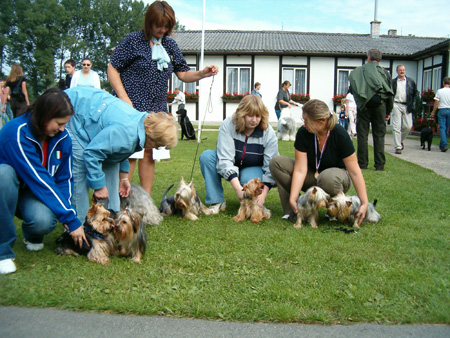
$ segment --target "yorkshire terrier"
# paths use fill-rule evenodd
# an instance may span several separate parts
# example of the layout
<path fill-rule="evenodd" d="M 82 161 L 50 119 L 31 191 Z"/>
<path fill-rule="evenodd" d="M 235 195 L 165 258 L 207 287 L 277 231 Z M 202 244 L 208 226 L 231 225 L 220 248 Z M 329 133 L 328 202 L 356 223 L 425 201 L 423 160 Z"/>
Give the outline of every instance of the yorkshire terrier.
<path fill-rule="evenodd" d="M 58 254 L 72 255 L 76 256 L 81 255 L 87 255 L 88 260 L 105 265 L 110 263 L 109 257 L 113 254 L 115 245 L 114 237 L 110 231 L 114 226 L 114 220 L 110 217 L 112 213 L 103 207 L 103 204 L 98 203 L 91 206 L 88 211 L 85 222 L 83 225 L 86 238 L 89 243 L 83 243 L 81 249 L 78 243 L 74 242 L 68 230 L 65 231 L 62 235 L 57 238 L 56 243 L 60 246 L 54 251 Z"/>
<path fill-rule="evenodd" d="M 145 224 L 141 220 L 139 214 L 127 208 L 119 213 L 115 221 L 115 226 L 113 231 L 116 242 L 116 253 L 121 256 L 131 256 L 133 261 L 137 263 L 140 263 L 142 257 L 146 250 L 146 239 Z"/>
<path fill-rule="evenodd" d="M 200 198 L 197 194 L 192 181 L 188 184 L 186 184 L 182 176 L 177 190 L 174 195 L 167 197 L 167 192 L 174 186 L 172 185 L 164 192 L 160 207 L 161 214 L 168 216 L 174 214 L 178 214 L 193 221 L 198 220 L 197 216 L 201 213 L 208 215 L 212 214 L 209 209 L 201 202 Z"/>
<path fill-rule="evenodd" d="M 264 183 L 260 181 L 258 177 L 249 181 L 243 186 L 244 196 L 240 203 L 240 207 L 237 214 L 234 218 L 235 222 L 240 222 L 246 219 L 250 218 L 253 223 L 257 223 L 264 219 L 270 219 L 271 215 L 271 212 L 263 206 L 259 206 L 256 199 L 262 192 L 264 188 Z"/>
<path fill-rule="evenodd" d="M 431 149 L 432 141 L 433 137 L 433 133 L 431 128 L 427 126 L 422 129 L 420 133 L 420 140 L 422 148 L 423 149 L 425 149 L 425 142 L 427 142 L 427 148 L 429 152 Z"/>
<path fill-rule="evenodd" d="M 335 218 L 342 223 L 347 223 L 352 224 L 353 227 L 359 227 L 358 222 L 357 214 L 361 205 L 361 202 L 358 196 L 346 196 L 343 192 L 339 192 L 337 195 L 330 199 L 329 204 L 328 202 L 327 212 L 330 217 Z M 368 209 L 367 209 L 365 217 L 363 221 L 369 223 L 376 223 L 381 220 L 381 216 L 375 209 L 377 202 L 376 198 L 373 204 L 369 203 Z"/>
<path fill-rule="evenodd" d="M 158 225 L 162 222 L 163 218 L 155 204 L 153 200 L 146 190 L 141 187 L 137 185 L 131 184 L 131 188 L 129 196 L 125 198 L 121 197 L 120 208 L 124 211 L 127 207 L 140 215 L 141 221 L 144 225 Z"/>
<path fill-rule="evenodd" d="M 304 194 L 299 197 L 298 202 L 298 207 L 297 220 L 293 227 L 297 228 L 301 228 L 303 220 L 309 222 L 313 228 L 317 228 L 318 220 L 318 214 L 320 209 L 327 206 L 328 200 L 330 197 L 324 190 L 317 186 L 313 186 L 307 190 Z"/>

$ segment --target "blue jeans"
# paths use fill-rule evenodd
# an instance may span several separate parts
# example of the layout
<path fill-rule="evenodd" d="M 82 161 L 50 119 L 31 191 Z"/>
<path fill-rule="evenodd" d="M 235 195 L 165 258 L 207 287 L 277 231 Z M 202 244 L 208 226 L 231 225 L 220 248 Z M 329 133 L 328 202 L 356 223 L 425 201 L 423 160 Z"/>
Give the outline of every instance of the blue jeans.
<path fill-rule="evenodd" d="M 83 223 L 84 223 L 87 212 L 89 208 L 89 187 L 87 179 L 87 171 L 83 157 L 84 149 L 79 143 L 75 137 L 70 133 L 70 129 L 67 129 L 72 138 L 73 148 L 73 168 L 74 188 L 72 200 L 72 204 L 76 210 L 78 219 Z M 118 191 L 119 189 L 119 174 L 120 164 L 118 163 L 102 162 L 102 169 L 105 175 L 106 183 L 106 187 L 108 190 L 109 196 L 109 200 L 107 208 L 119 213 L 120 209 L 120 199 Z"/>
<path fill-rule="evenodd" d="M 450 108 L 445 108 L 443 109 L 439 109 L 438 118 L 439 127 L 440 135 L 440 148 L 442 149 L 447 148 L 447 142 L 448 132 L 450 125 Z"/>
<path fill-rule="evenodd" d="M 208 204 L 214 204 L 224 202 L 224 193 L 222 183 L 222 177 L 217 172 L 216 166 L 218 159 L 216 150 L 206 150 L 200 155 L 199 162 L 201 171 L 205 181 L 206 194 L 205 203 Z M 243 185 L 252 179 L 257 178 L 262 179 L 263 174 L 262 167 L 248 167 L 240 169 L 239 178 L 241 185 Z"/>
<path fill-rule="evenodd" d="M 13 167 L 7 164 L 0 164 L 0 256 L 0 260 L 14 258 L 15 255 L 12 249 L 15 243 L 17 235 L 13 219 L 15 215 L 23 220 L 22 227 L 24 238 L 31 243 L 42 243 L 45 235 L 49 233 L 56 227 L 57 219 L 53 212 L 33 194 L 29 188 L 21 186 L 17 175 Z"/>
<path fill-rule="evenodd" d="M 281 115 L 281 110 L 275 110 L 276 116 L 277 116 L 277 120 L 279 120 Z"/>

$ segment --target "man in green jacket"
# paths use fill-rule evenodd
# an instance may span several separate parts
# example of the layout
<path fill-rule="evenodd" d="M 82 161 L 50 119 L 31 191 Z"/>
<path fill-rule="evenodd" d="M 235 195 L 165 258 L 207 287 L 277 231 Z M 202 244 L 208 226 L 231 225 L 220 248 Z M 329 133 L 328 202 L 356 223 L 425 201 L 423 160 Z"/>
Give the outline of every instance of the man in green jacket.
<path fill-rule="evenodd" d="M 393 107 L 393 99 L 392 80 L 389 72 L 379 65 L 382 56 L 380 51 L 376 49 L 371 49 L 368 53 L 368 62 L 352 71 L 349 78 L 350 84 L 349 90 L 354 96 L 357 106 L 357 156 L 359 165 L 361 169 L 367 169 L 368 165 L 368 136 L 371 124 L 372 126 L 372 131 L 374 150 L 375 170 L 384 171 L 385 159 L 384 148 L 386 129 L 386 120 L 390 118 L 390 113 Z"/>

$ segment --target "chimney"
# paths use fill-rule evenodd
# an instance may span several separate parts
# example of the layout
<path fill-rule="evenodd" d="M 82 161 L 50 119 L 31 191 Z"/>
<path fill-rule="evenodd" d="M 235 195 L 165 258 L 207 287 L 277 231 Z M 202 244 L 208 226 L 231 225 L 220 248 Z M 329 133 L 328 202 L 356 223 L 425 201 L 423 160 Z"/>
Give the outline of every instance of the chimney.
<path fill-rule="evenodd" d="M 371 32 L 370 34 L 372 38 L 378 38 L 380 35 L 380 28 L 381 22 L 377 20 L 378 6 L 378 0 L 375 0 L 374 19 L 371 23 Z"/>
<path fill-rule="evenodd" d="M 380 28 L 381 22 L 375 20 L 371 22 L 371 32 L 370 34 L 372 38 L 378 38 L 380 35 Z"/>
<path fill-rule="evenodd" d="M 397 36 L 397 30 L 395 29 L 389 29 L 388 32 L 388 36 Z"/>

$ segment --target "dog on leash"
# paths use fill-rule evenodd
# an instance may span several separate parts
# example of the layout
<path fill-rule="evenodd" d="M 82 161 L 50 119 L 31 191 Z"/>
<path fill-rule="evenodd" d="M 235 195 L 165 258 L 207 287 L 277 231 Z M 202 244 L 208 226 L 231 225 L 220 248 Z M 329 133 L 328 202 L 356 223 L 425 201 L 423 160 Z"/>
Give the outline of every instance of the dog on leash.
<path fill-rule="evenodd" d="M 187 111 L 184 109 L 180 109 L 177 111 L 178 121 L 179 125 L 180 123 L 181 129 L 181 139 L 182 141 L 185 135 L 187 140 L 195 140 L 196 138 L 195 134 L 195 130 L 190 120 L 187 115 Z"/>
<path fill-rule="evenodd" d="M 197 215 L 201 213 L 207 215 L 211 214 L 210 210 L 201 202 L 200 198 L 197 194 L 192 181 L 187 185 L 183 177 L 181 177 L 179 185 L 174 195 L 167 197 L 167 194 L 173 186 L 168 187 L 164 193 L 160 206 L 160 211 L 162 215 L 167 216 L 174 214 L 178 214 L 193 221 L 199 220 Z"/>
<path fill-rule="evenodd" d="M 258 177 L 249 181 L 243 186 L 244 196 L 240 203 L 240 207 L 237 214 L 234 218 L 235 222 L 240 222 L 250 218 L 253 223 L 257 223 L 264 219 L 270 219 L 272 213 L 268 209 L 263 206 L 259 206 L 257 203 L 257 198 L 263 191 L 264 187 L 264 183 L 260 181 Z"/>
<path fill-rule="evenodd" d="M 328 200 L 330 197 L 324 190 L 317 186 L 313 186 L 307 190 L 304 194 L 299 197 L 298 202 L 298 207 L 297 220 L 293 227 L 297 228 L 301 228 L 303 220 L 309 222 L 313 228 L 317 228 L 318 220 L 318 213 L 320 209 L 327 206 Z"/>
<path fill-rule="evenodd" d="M 346 223 L 350 224 L 354 227 L 359 227 L 358 223 L 358 219 L 356 216 L 360 208 L 361 204 L 359 197 L 354 195 L 350 196 L 346 196 L 343 192 L 339 192 L 337 195 L 330 199 L 328 204 L 327 211 L 328 215 L 336 219 L 342 223 Z M 369 223 L 376 223 L 381 220 L 381 216 L 375 209 L 377 202 L 376 198 L 373 203 L 369 203 L 368 209 L 367 209 L 365 217 L 363 221 Z"/>
<path fill-rule="evenodd" d="M 145 224 L 141 222 L 141 218 L 139 214 L 126 208 L 118 214 L 115 221 L 115 226 L 113 232 L 116 243 L 116 253 L 120 256 L 131 256 L 133 261 L 139 264 L 146 250 L 146 239 Z"/>
<path fill-rule="evenodd" d="M 422 129 L 420 133 L 420 140 L 422 148 L 423 149 L 425 149 L 425 142 L 427 142 L 427 147 L 428 151 L 430 151 L 433 137 L 433 133 L 431 128 L 427 126 Z"/>
<path fill-rule="evenodd" d="M 58 254 L 72 255 L 77 256 L 82 255 L 86 255 L 89 261 L 90 261 L 106 265 L 110 263 L 109 257 L 115 252 L 115 242 L 114 237 L 111 232 L 115 224 L 110 212 L 102 206 L 104 204 L 98 203 L 91 206 L 88 211 L 85 222 L 83 225 L 86 238 L 89 243 L 83 243 L 82 248 L 74 242 L 68 230 L 65 231 L 55 242 L 60 246 L 54 251 Z"/>
<path fill-rule="evenodd" d="M 135 213 L 139 214 L 141 221 L 144 225 L 158 225 L 162 222 L 163 218 L 155 204 L 153 200 L 146 190 L 141 187 L 137 185 L 131 184 L 131 187 L 129 196 L 124 198 L 121 197 L 120 208 L 121 210 L 125 210 L 127 208 L 131 209 Z"/>
<path fill-rule="evenodd" d="M 283 109 L 280 118 L 278 122 L 277 131 L 277 136 L 279 140 L 286 141 L 295 141 L 296 125 L 296 123 L 293 117 L 289 114 L 287 109 Z"/>

